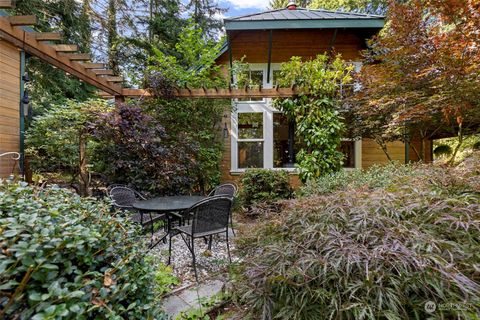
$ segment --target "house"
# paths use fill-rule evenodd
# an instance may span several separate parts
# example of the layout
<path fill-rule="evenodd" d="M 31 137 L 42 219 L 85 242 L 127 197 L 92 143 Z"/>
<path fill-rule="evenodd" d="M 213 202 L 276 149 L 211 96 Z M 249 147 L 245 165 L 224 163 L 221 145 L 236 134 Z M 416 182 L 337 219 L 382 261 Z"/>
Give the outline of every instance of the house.
<path fill-rule="evenodd" d="M 364 14 L 305 9 L 290 3 L 287 8 L 256 13 L 224 20 L 227 37 L 227 41 L 217 59 L 217 63 L 223 65 L 227 68 L 232 66 L 232 61 L 244 59 L 250 66 L 249 76 L 252 83 L 267 89 L 275 86 L 280 64 L 289 60 L 293 56 L 299 56 L 308 60 L 319 54 L 332 51 L 340 53 L 345 60 L 353 64 L 356 70 L 360 69 L 362 64 L 361 51 L 366 49 L 366 40 L 377 33 L 384 25 L 384 18 L 380 16 Z M 232 99 L 233 111 L 227 111 L 224 116 L 225 138 L 225 151 L 222 164 L 222 180 L 238 180 L 246 168 L 284 169 L 292 172 L 292 184 L 298 184 L 294 166 L 295 140 L 294 127 L 280 111 L 274 109 L 270 98 L 255 97 L 251 98 Z M 372 139 L 360 139 L 354 141 L 350 140 L 342 141 L 341 150 L 346 154 L 344 166 L 348 168 L 367 168 L 375 164 L 387 163 L 388 159 L 379 145 Z M 388 151 L 393 160 L 404 162 L 415 160 L 413 149 L 401 142 L 388 143 Z M 426 141 L 430 148 L 432 142 Z M 432 159 L 430 150 L 428 158 Z"/>
<path fill-rule="evenodd" d="M 23 171 L 24 154 L 24 127 L 28 104 L 28 94 L 25 90 L 25 83 L 29 77 L 25 73 L 25 67 L 29 57 L 42 60 L 90 84 L 103 91 L 116 97 L 121 97 L 122 89 L 118 84 L 124 80 L 120 77 L 111 77 L 111 70 L 105 70 L 105 65 L 101 63 L 90 63 L 90 54 L 76 53 L 78 46 L 69 44 L 56 44 L 55 41 L 61 40 L 61 34 L 49 32 L 36 32 L 30 27 L 36 24 L 37 20 L 36 16 L 11 16 L 2 10 L 12 6 L 11 1 L 3 0 L 0 4 L 0 71 L 0 121 L 0 154 L 16 152 L 20 154 L 19 164 L 11 155 L 0 157 L 0 178 L 8 177 L 13 171 Z"/>

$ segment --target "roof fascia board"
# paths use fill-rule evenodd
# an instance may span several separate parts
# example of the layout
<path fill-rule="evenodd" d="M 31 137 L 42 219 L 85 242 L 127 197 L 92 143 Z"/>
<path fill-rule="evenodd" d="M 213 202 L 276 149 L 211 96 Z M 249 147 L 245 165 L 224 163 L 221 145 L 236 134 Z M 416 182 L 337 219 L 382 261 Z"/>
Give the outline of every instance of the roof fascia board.
<path fill-rule="evenodd" d="M 281 29 L 306 29 L 351 28 L 383 28 L 385 23 L 383 19 L 333 19 L 331 20 L 282 20 L 260 21 L 225 21 L 225 28 L 227 31 L 238 30 Z"/>

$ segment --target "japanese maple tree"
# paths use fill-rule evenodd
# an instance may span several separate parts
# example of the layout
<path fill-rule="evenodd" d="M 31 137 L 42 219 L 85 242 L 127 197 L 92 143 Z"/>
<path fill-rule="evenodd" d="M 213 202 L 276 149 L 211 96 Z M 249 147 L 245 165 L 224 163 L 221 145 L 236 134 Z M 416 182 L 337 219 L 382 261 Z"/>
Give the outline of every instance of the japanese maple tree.
<path fill-rule="evenodd" d="M 370 133 L 376 140 L 381 142 L 393 137 L 408 141 L 414 138 L 426 139 L 443 134 L 457 134 L 459 139 L 458 147 L 454 151 L 453 160 L 466 132 L 477 129 L 480 111 L 480 2 L 476 0 L 415 0 L 403 3 L 390 2 L 386 28 L 370 42 L 370 47 L 365 56 L 369 64 L 365 66 L 360 77 L 362 89 L 356 96 L 355 112 L 361 117 L 361 133 Z M 420 158 L 425 159 L 425 148 L 419 152 Z"/>

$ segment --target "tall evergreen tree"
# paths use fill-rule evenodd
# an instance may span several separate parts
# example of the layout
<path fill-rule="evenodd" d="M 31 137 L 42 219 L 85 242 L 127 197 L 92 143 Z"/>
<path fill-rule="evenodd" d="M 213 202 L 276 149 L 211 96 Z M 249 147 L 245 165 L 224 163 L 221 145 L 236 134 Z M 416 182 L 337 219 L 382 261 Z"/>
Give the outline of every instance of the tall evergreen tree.
<path fill-rule="evenodd" d="M 306 8 L 315 9 L 336 10 L 350 12 L 358 12 L 374 14 L 385 14 L 387 9 L 388 0 L 300 0 L 296 2 L 299 7 Z M 286 7 L 290 0 L 271 0 L 268 6 L 272 9 L 281 9 Z"/>
<path fill-rule="evenodd" d="M 108 0 L 108 6 L 106 26 L 107 40 L 107 47 L 108 63 L 109 67 L 117 74 L 119 73 L 119 65 L 117 48 L 118 42 L 118 37 L 119 39 L 117 28 L 117 4 L 118 6 L 117 0 Z"/>
<path fill-rule="evenodd" d="M 319 8 L 329 10 L 338 10 L 348 12 L 357 12 L 375 14 L 385 14 L 387 10 L 388 0 L 312 0 L 309 5 L 310 8 L 315 9 Z"/>
<path fill-rule="evenodd" d="M 207 36 L 212 37 L 216 37 L 221 30 L 223 24 L 219 17 L 222 14 L 226 12 L 226 8 L 221 8 L 218 3 L 215 2 L 215 0 L 190 0 L 187 6 L 187 9 L 190 10 L 190 16 L 195 24 L 199 26 L 204 31 Z"/>

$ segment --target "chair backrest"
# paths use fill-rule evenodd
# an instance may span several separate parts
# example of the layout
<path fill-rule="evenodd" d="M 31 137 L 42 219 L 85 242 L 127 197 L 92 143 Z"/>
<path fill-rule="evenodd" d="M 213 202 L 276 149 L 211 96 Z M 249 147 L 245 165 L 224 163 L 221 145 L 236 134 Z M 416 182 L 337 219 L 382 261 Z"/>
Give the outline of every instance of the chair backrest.
<path fill-rule="evenodd" d="M 228 227 L 230 213 L 232 206 L 232 198 L 224 195 L 219 196 L 213 196 L 199 202 L 192 206 L 187 212 L 193 214 L 192 225 L 192 231 L 193 235 L 201 233 L 206 233 L 221 229 L 227 229 Z"/>
<path fill-rule="evenodd" d="M 136 191 L 130 188 L 123 186 L 117 186 L 112 188 L 109 192 L 109 196 L 112 201 L 116 207 L 123 208 L 132 208 L 134 202 L 140 199 L 145 199 L 142 195 Z"/>
<path fill-rule="evenodd" d="M 6 161 L 3 163 L 13 163 L 12 165 L 12 169 L 10 173 L 12 177 L 17 169 L 19 173 L 21 171 L 20 165 L 19 161 L 21 157 L 20 153 L 16 152 L 7 152 L 3 153 L 0 153 L 0 159 Z M 0 165 L 1 167 L 2 163 L 0 160 Z"/>
<path fill-rule="evenodd" d="M 215 196 L 224 195 L 232 198 L 236 195 L 237 191 L 237 186 L 232 183 L 227 183 L 217 186 L 210 194 L 210 196 Z"/>

